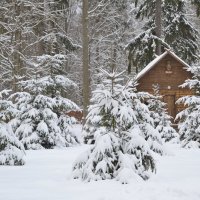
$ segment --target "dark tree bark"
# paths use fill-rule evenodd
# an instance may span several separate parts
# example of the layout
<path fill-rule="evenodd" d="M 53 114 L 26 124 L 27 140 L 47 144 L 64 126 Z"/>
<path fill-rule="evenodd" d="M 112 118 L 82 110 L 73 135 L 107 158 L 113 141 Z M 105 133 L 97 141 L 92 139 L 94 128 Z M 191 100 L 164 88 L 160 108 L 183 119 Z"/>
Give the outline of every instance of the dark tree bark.
<path fill-rule="evenodd" d="M 82 63 L 83 69 L 83 122 L 84 124 L 87 113 L 87 108 L 89 104 L 90 94 L 90 75 L 89 58 L 89 44 L 88 27 L 88 0 L 83 0 L 83 5 L 82 10 L 83 8 L 82 15 L 82 38 L 83 52 L 82 56 L 83 56 L 82 60 L 83 64 Z"/>
<path fill-rule="evenodd" d="M 162 30 L 162 7 L 161 3 L 162 5 L 162 0 L 156 0 L 156 10 L 155 17 L 156 31 L 155 29 L 156 33 L 156 36 L 159 38 L 161 38 Z M 155 45 L 157 45 L 156 48 L 156 54 L 159 55 L 161 54 L 161 44 L 159 42 Z"/>

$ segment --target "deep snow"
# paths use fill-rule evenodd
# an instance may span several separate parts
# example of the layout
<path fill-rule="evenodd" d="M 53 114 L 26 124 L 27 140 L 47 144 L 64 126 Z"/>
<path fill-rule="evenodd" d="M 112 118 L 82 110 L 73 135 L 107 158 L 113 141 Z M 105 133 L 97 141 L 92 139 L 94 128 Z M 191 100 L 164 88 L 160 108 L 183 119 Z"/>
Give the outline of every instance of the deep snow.
<path fill-rule="evenodd" d="M 86 183 L 76 180 L 71 179 L 71 171 L 72 163 L 80 153 L 86 150 L 90 146 L 85 145 L 81 146 L 63 149 L 32 151 L 27 151 L 26 165 L 18 167 L 2 166 L 0 168 L 0 200 L 132 200 L 130 199 L 139 200 L 200 200 L 200 150 L 190 150 L 180 149 L 176 146 L 171 147 L 171 151 L 173 151 L 174 155 L 161 157 L 157 155 L 157 173 L 148 180 L 139 182 L 133 181 L 130 184 L 124 185 L 114 180 L 101 181 Z"/>

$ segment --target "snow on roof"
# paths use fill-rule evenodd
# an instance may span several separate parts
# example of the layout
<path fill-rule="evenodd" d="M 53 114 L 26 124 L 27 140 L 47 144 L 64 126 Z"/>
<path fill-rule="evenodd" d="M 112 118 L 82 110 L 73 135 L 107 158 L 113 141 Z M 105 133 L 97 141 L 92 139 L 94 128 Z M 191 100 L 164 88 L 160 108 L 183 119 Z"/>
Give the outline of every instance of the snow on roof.
<path fill-rule="evenodd" d="M 168 54 L 169 54 L 177 60 L 184 65 L 186 66 L 184 67 L 189 67 L 189 65 L 180 58 L 174 53 L 167 49 L 164 53 L 157 57 L 152 61 L 142 70 L 137 74 L 136 79 L 137 80 L 138 80 L 142 77 L 150 70 L 162 59 Z"/>

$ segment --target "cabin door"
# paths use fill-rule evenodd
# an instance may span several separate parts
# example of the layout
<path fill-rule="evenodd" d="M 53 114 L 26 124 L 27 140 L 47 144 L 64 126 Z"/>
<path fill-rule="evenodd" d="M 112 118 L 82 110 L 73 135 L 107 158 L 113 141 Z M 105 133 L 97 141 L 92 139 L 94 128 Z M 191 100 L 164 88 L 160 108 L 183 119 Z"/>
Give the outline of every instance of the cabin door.
<path fill-rule="evenodd" d="M 176 111 L 175 108 L 176 110 L 175 105 L 175 95 L 165 95 L 164 98 L 164 102 L 168 105 L 166 105 L 168 113 L 168 114 L 174 118 L 175 118 L 176 114 Z"/>

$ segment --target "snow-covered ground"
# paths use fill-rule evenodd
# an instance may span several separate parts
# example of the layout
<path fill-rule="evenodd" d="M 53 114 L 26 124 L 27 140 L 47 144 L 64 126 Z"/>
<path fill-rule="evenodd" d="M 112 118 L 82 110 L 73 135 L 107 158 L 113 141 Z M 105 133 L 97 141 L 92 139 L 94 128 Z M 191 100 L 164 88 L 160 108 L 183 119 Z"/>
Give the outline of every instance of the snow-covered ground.
<path fill-rule="evenodd" d="M 175 146 L 171 146 L 171 151 L 175 154 L 172 156 L 157 157 L 157 173 L 149 179 L 151 180 L 138 182 L 132 181 L 130 184 L 124 185 L 114 180 L 101 181 L 86 183 L 79 180 L 74 180 L 70 177 L 72 165 L 73 162 L 81 152 L 85 151 L 89 146 L 85 145 L 77 147 L 72 147 L 60 150 L 27 151 L 26 166 L 18 167 L 0 166 L 0 200 L 132 200 L 130 199 L 139 200 L 200 200 L 200 150 L 190 150 L 180 149 Z"/>

